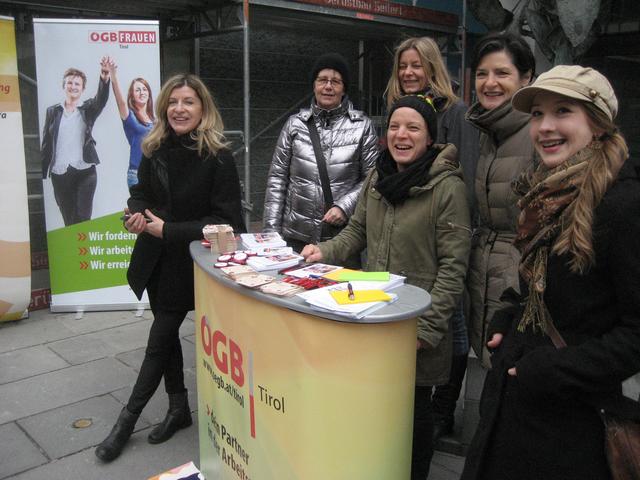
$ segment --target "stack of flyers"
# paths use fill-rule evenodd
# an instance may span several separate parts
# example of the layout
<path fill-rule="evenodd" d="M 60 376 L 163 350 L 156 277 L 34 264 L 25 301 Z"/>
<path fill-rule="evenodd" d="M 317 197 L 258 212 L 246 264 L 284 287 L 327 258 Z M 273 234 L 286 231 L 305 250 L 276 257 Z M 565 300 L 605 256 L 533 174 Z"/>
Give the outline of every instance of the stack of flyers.
<path fill-rule="evenodd" d="M 250 288 L 256 288 L 271 282 L 275 280 L 275 277 L 267 275 L 256 273 L 248 274 L 242 275 L 235 280 L 237 284 Z"/>
<path fill-rule="evenodd" d="M 339 284 L 318 289 L 310 290 L 297 294 L 297 296 L 305 300 L 310 307 L 317 310 L 357 319 L 362 318 L 380 309 L 397 300 L 397 294 L 392 293 L 388 293 L 390 299 L 387 301 L 377 301 L 360 303 L 344 304 L 339 304 L 334 298 L 331 293 L 347 290 L 348 288 L 346 283 Z M 362 286 L 353 281 L 352 287 L 355 291 L 357 295 Z"/>
<path fill-rule="evenodd" d="M 247 258 L 247 265 L 258 271 L 275 270 L 279 270 L 292 267 L 303 261 L 303 256 L 292 253 L 288 254 L 271 256 L 255 256 Z"/>
<path fill-rule="evenodd" d="M 269 256 L 284 255 L 293 254 L 293 247 L 269 247 L 259 248 L 253 251 L 259 256 Z"/>
<path fill-rule="evenodd" d="M 324 276 L 331 272 L 338 271 L 344 268 L 340 266 L 331 265 L 320 263 L 313 263 L 302 268 L 295 270 L 287 271 L 287 275 L 293 276 L 298 278 L 319 277 Z"/>
<path fill-rule="evenodd" d="M 256 251 L 260 249 L 280 247 L 285 247 L 286 243 L 282 238 L 278 232 L 265 232 L 263 233 L 244 233 L 240 235 L 244 248 L 250 250 Z"/>
<path fill-rule="evenodd" d="M 276 281 L 264 285 L 258 288 L 262 292 L 266 294 L 270 294 L 278 296 L 288 297 L 304 291 L 302 287 L 285 282 L 281 281 Z"/>
<path fill-rule="evenodd" d="M 221 271 L 232 279 L 235 280 L 241 276 L 256 273 L 254 269 L 249 266 L 245 265 L 234 265 L 220 268 Z"/>

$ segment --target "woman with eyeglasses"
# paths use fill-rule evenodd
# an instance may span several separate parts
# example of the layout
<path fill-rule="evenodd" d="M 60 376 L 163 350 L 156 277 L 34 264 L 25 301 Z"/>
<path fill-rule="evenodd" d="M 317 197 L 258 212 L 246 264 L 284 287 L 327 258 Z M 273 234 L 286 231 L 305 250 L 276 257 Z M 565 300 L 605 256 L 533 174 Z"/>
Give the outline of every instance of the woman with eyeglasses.
<path fill-rule="evenodd" d="M 314 95 L 310 106 L 289 117 L 280 134 L 273 156 L 267 182 L 263 219 L 264 231 L 277 231 L 298 253 L 307 244 L 330 239 L 342 229 L 354 211 L 359 192 L 367 173 L 373 166 L 378 155 L 378 138 L 370 119 L 361 111 L 355 110 L 346 93 L 349 86 L 349 69 L 346 61 L 340 54 L 330 53 L 319 57 L 312 68 L 311 77 Z M 356 255 L 353 260 L 355 267 L 358 260 Z"/>
<path fill-rule="evenodd" d="M 430 37 L 413 37 L 403 41 L 395 48 L 393 70 L 386 89 L 388 111 L 394 102 L 404 95 L 411 94 L 418 94 L 430 99 L 437 113 L 438 137 L 434 140 L 440 144 L 453 144 L 457 149 L 457 157 L 463 172 L 472 223 L 474 225 L 474 203 L 473 184 L 478 157 L 479 132 L 464 119 L 468 106 L 454 94 L 454 85 L 450 77 L 437 43 Z M 434 388 L 433 396 L 434 440 L 452 432 L 454 423 L 454 412 L 466 370 L 469 345 L 462 303 L 452 314 L 452 326 L 453 340 L 451 357 L 451 370 L 449 382 Z"/>

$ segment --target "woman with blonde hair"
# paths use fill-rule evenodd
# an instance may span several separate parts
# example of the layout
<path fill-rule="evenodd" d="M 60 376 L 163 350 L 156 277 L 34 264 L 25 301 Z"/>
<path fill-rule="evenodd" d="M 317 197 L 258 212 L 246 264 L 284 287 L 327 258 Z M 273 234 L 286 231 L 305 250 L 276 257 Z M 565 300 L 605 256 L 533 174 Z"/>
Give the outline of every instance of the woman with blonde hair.
<path fill-rule="evenodd" d="M 388 109 L 401 96 L 409 94 L 422 95 L 432 103 L 437 112 L 438 136 L 435 141 L 440 144 L 452 143 L 457 148 L 458 160 L 461 166 L 473 225 L 474 221 L 474 192 L 473 184 L 478 157 L 479 132 L 465 120 L 467 105 L 458 98 L 454 92 L 453 85 L 437 44 L 431 37 L 414 37 L 405 40 L 395 48 L 393 71 L 386 88 L 387 104 Z M 460 392 L 466 369 L 469 345 L 463 311 L 461 304 L 452 315 L 453 344 L 450 381 L 446 384 L 436 387 L 433 394 L 434 426 L 434 438 L 438 438 L 453 431 L 455 406 Z"/>
<path fill-rule="evenodd" d="M 640 406 L 621 394 L 621 382 L 640 371 L 640 253 L 636 245 L 640 234 L 640 162 L 628 158 L 628 146 L 613 122 L 619 105 L 609 81 L 594 69 L 576 66 L 558 66 L 541 75 L 532 86 L 521 89 L 513 96 L 513 108 L 530 114 L 529 135 L 542 163 L 533 171 L 522 175 L 515 185 L 521 210 L 515 243 L 522 255 L 519 267 L 522 294 L 519 298 L 512 290 L 504 307 L 495 314 L 489 326 L 489 348 L 494 350 L 481 401 L 481 419 L 467 459 L 462 479 L 551 479 L 574 480 L 612 478 L 605 457 L 604 426 L 600 415 L 640 421 Z"/>
<path fill-rule="evenodd" d="M 193 264 L 189 252 L 189 242 L 202 238 L 202 227 L 207 224 L 231 224 L 236 231 L 244 231 L 241 207 L 241 192 L 238 175 L 231 152 L 225 148 L 222 119 L 204 83 L 195 75 L 181 74 L 168 79 L 157 98 L 157 122 L 142 144 L 143 156 L 140 166 L 137 185 L 131 186 L 124 226 L 129 232 L 138 234 L 127 274 L 129 285 L 140 300 L 146 288 L 154 317 L 143 362 L 131 395 L 110 434 L 96 449 L 96 456 L 107 463 L 119 455 L 132 433 L 138 417 L 164 377 L 165 389 L 169 397 L 169 409 L 163 422 L 149 433 L 148 442 L 154 444 L 166 441 L 178 430 L 192 424 L 187 392 L 184 384 L 182 352 L 178 330 L 188 311 L 194 308 Z"/>

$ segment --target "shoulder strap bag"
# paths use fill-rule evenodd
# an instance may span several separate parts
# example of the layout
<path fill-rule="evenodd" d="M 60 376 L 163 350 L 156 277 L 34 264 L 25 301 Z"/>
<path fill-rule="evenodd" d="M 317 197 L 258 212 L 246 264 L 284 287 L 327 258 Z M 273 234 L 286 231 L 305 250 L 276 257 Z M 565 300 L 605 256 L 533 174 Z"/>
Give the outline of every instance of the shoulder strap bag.
<path fill-rule="evenodd" d="M 640 423 L 630 420 L 613 417 L 603 409 L 599 409 L 599 413 L 604 423 L 605 431 L 605 453 L 613 480 L 640 480 Z M 567 344 L 553 323 L 549 321 L 546 328 L 546 332 L 557 349 L 565 348 Z"/>
<path fill-rule="evenodd" d="M 313 147 L 321 183 L 324 200 L 324 206 L 323 213 L 326 213 L 333 205 L 333 199 L 327 168 L 326 161 L 321 148 L 320 139 L 313 114 L 308 119 L 308 126 L 309 134 Z M 344 227 L 333 225 L 323 222 L 321 236 L 323 238 L 331 238 L 338 234 Z"/>

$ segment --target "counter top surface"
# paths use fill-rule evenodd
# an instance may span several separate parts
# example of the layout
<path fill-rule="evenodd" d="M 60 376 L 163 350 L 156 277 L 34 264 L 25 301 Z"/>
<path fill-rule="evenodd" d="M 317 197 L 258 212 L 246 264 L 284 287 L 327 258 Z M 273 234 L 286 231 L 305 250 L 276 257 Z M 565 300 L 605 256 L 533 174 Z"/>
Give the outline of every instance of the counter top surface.
<path fill-rule="evenodd" d="M 313 309 L 302 299 L 297 296 L 287 297 L 279 297 L 241 286 L 223 274 L 220 270 L 213 267 L 214 259 L 209 249 L 202 246 L 199 241 L 193 241 L 190 246 L 191 255 L 197 265 L 216 281 L 242 294 L 270 304 L 327 319 L 347 323 L 360 323 L 364 324 L 377 323 L 386 323 L 400 321 L 415 317 L 425 312 L 431 306 L 431 297 L 425 290 L 411 285 L 403 285 L 391 291 L 399 296 L 396 301 L 360 319 L 338 315 Z M 278 277 L 277 272 L 261 272 Z"/>

